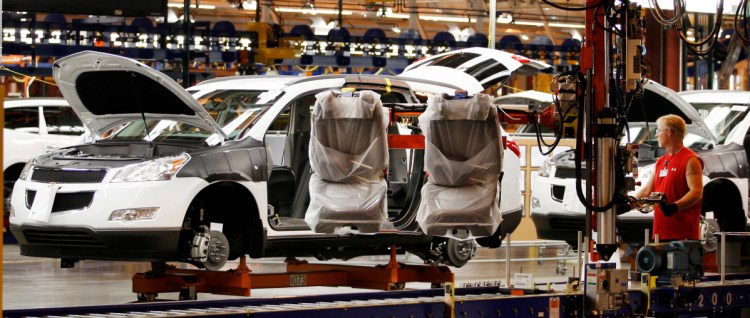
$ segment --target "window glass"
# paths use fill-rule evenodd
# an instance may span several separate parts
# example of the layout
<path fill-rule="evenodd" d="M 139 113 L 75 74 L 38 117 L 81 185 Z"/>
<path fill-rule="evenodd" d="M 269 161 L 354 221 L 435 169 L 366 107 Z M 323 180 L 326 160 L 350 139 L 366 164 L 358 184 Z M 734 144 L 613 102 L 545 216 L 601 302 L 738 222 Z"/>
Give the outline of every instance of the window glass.
<path fill-rule="evenodd" d="M 241 131 L 249 129 L 270 107 L 273 101 L 278 98 L 279 94 L 269 94 L 269 92 L 260 90 L 216 90 L 207 93 L 201 96 L 195 96 L 200 104 L 204 107 L 209 114 L 222 128 L 229 139 L 234 139 Z"/>
<path fill-rule="evenodd" d="M 225 126 L 226 124 L 239 117 L 239 115 L 252 108 L 261 107 L 257 105 L 260 101 L 260 95 L 265 91 L 233 90 L 217 90 L 198 98 L 199 103 L 203 106 L 213 119 L 221 126 Z"/>
<path fill-rule="evenodd" d="M 716 138 L 718 143 L 722 144 L 735 126 L 743 120 L 750 109 L 747 105 L 736 105 L 728 103 L 692 103 L 693 106 L 699 113 L 708 127 Z"/>
<path fill-rule="evenodd" d="M 44 106 L 43 111 L 48 133 L 50 134 L 71 135 L 81 135 L 84 131 L 84 129 L 81 121 L 77 116 L 71 107 Z"/>
<path fill-rule="evenodd" d="M 457 68 L 461 65 L 471 60 L 480 56 L 479 54 L 473 53 L 469 53 L 463 52 L 465 53 L 448 54 L 431 62 L 430 65 L 447 67 L 450 68 Z"/>
<path fill-rule="evenodd" d="M 201 141 L 212 135 L 212 131 L 186 123 L 170 120 L 150 120 L 146 119 L 145 124 L 143 120 L 135 120 L 107 139 L 114 141 L 152 141 L 156 142 L 163 141 Z"/>
<path fill-rule="evenodd" d="M 467 73 L 476 78 L 480 82 L 491 76 L 509 70 L 504 65 L 496 60 L 492 59 L 488 59 L 466 70 L 466 74 Z M 506 77 L 500 77 L 503 79 L 507 79 L 507 75 Z M 497 83 L 501 80 L 496 80 Z"/>
<path fill-rule="evenodd" d="M 8 129 L 20 130 L 28 132 L 38 133 L 39 127 L 39 116 L 38 107 L 21 107 L 5 109 L 5 118 L 4 127 Z"/>

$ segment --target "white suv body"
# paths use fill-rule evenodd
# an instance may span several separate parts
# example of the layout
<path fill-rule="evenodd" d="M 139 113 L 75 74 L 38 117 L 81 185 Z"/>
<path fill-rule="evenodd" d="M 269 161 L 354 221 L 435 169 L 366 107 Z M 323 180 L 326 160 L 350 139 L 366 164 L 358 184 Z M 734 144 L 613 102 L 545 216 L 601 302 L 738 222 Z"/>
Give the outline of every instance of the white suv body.
<path fill-rule="evenodd" d="M 420 150 L 391 149 L 389 169 L 389 230 L 374 234 L 343 233 L 325 234 L 312 232 L 303 219 L 309 198 L 307 188 L 310 168 L 307 160 L 310 126 L 310 112 L 318 92 L 349 87 L 379 91 L 385 103 L 411 104 L 419 102 L 415 94 L 450 94 L 460 87 L 425 80 L 379 76 L 263 77 L 257 76 L 215 79 L 184 90 L 166 76 L 133 60 L 102 53 L 83 52 L 58 60 L 54 75 L 68 100 L 90 129 L 97 142 L 67 148 L 39 157 L 29 164 L 13 190 L 11 228 L 18 238 L 22 255 L 71 259 L 182 261 L 209 266 L 196 261 L 190 247 L 193 241 L 209 232 L 220 231 L 228 238 L 230 260 L 246 253 L 252 257 L 281 256 L 313 256 L 323 259 L 387 253 L 392 245 L 399 245 L 399 252 L 409 251 L 430 262 L 442 262 L 460 266 L 470 259 L 472 249 L 457 241 L 423 235 L 414 219 L 419 201 L 419 189 L 424 181 L 423 164 Z M 516 229 L 511 214 L 521 215 L 520 200 L 514 207 L 503 201 L 503 228 Z M 511 149 L 506 149 L 506 171 L 518 175 L 518 155 Z M 502 192 L 501 200 L 520 196 L 520 189 L 515 192 Z M 122 125 L 126 126 L 104 139 L 102 134 Z M 390 134 L 399 133 L 394 125 Z"/>
<path fill-rule="evenodd" d="M 536 227 L 538 237 L 544 239 L 563 240 L 574 245 L 577 239 L 577 231 L 585 231 L 585 208 L 576 195 L 576 184 L 573 151 L 569 150 L 558 154 L 544 161 L 532 179 L 531 217 Z M 643 99 L 634 101 L 628 114 L 630 138 L 631 142 L 640 144 L 639 155 L 639 176 L 637 180 L 645 184 L 653 170 L 653 163 L 662 155 L 664 150 L 659 148 L 655 138 L 656 118 L 666 114 L 679 114 L 688 121 L 685 144 L 699 153 L 715 147 L 716 143 L 715 138 L 703 121 L 699 113 L 692 106 L 670 89 L 654 82 L 650 81 L 646 85 Z M 653 213 L 645 214 L 632 210 L 618 216 L 616 227 L 620 236 L 627 242 L 642 242 L 644 237 L 644 229 L 652 229 Z M 622 137 L 622 144 L 627 143 L 627 137 Z M 709 182 L 706 176 L 704 183 Z"/>
<path fill-rule="evenodd" d="M 717 219 L 718 225 L 722 231 L 738 232 L 749 230 L 748 221 L 750 211 L 748 207 L 750 167 L 750 92 L 744 91 L 708 90 L 704 91 L 688 91 L 677 93 L 694 107 L 700 114 L 707 126 L 716 137 L 718 146 L 699 154 L 704 162 L 704 189 L 702 210 L 712 212 Z"/>
<path fill-rule="evenodd" d="M 3 166 L 6 208 L 7 213 L 11 191 L 24 165 L 33 158 L 50 151 L 63 147 L 79 143 L 84 132 L 84 128 L 81 122 L 70 107 L 67 101 L 61 98 L 24 98 L 22 99 L 6 99 L 3 104 L 4 118 Z"/>

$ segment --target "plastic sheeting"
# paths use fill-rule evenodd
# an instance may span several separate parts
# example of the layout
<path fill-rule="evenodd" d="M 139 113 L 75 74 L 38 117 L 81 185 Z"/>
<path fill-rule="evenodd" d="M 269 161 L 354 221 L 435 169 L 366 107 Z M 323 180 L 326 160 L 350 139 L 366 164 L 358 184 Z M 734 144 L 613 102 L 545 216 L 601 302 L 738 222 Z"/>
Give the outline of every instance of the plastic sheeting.
<path fill-rule="evenodd" d="M 422 189 L 422 199 L 417 215 L 417 219 L 423 231 L 430 235 L 453 237 L 460 239 L 492 235 L 502 220 L 498 204 L 499 192 L 499 178 L 502 168 L 502 148 L 497 110 L 492 103 L 492 97 L 484 94 L 478 94 L 471 99 L 457 99 L 451 100 L 439 95 L 429 98 L 426 111 L 419 117 L 419 125 L 425 136 L 425 165 L 429 176 L 428 181 Z M 463 229 L 468 230 L 468 234 L 452 231 Z"/>
<path fill-rule="evenodd" d="M 354 97 L 337 97 L 333 91 L 326 91 L 316 95 L 317 100 L 313 110 L 313 125 L 310 142 L 310 157 L 312 170 L 325 180 L 337 182 L 355 182 L 373 180 L 383 177 L 383 173 L 387 166 L 388 158 L 386 131 L 388 120 L 378 94 L 371 91 L 361 91 Z"/>
<path fill-rule="evenodd" d="M 499 194 L 499 183 L 486 183 L 455 187 L 446 187 L 427 182 L 422 189 L 422 198 L 418 214 L 418 221 L 423 231 L 429 235 L 464 238 L 453 232 L 454 229 L 467 229 L 471 235 L 466 237 L 483 237 L 492 235 L 502 219 L 498 204 Z"/>
<path fill-rule="evenodd" d="M 377 232 L 387 218 L 387 186 L 383 176 L 388 163 L 388 151 L 386 133 L 388 118 L 380 100 L 380 95 L 371 91 L 362 91 L 353 96 L 347 97 L 327 90 L 316 95 L 317 100 L 313 110 L 313 123 L 310 144 L 310 164 L 313 171 L 309 185 L 311 201 L 305 216 L 306 223 L 316 232 L 331 233 L 342 227 L 351 226 L 364 233 Z"/>
<path fill-rule="evenodd" d="M 426 168 L 431 181 L 439 185 L 450 186 L 459 186 L 496 181 L 502 168 L 502 149 L 497 111 L 492 102 L 491 96 L 484 94 L 477 94 L 473 99 L 446 100 L 443 96 L 435 95 L 428 100 L 428 106 L 424 113 L 419 116 L 419 125 L 425 136 L 425 158 Z"/>
<path fill-rule="evenodd" d="M 313 174 L 310 180 L 310 196 L 311 201 L 305 216 L 305 222 L 317 233 L 334 233 L 339 228 L 346 226 L 356 227 L 361 233 L 369 233 L 378 232 L 387 218 L 387 185 L 385 180 L 364 182 L 344 183 L 328 182 Z"/>

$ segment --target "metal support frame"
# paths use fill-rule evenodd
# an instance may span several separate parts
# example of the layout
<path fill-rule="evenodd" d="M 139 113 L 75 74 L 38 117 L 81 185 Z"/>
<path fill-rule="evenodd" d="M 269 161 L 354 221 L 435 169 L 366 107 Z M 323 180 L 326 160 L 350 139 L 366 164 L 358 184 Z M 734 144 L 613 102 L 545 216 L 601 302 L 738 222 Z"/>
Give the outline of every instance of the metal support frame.
<path fill-rule="evenodd" d="M 197 299 L 197 293 L 207 293 L 242 296 L 250 296 L 252 288 L 274 288 L 316 286 L 348 286 L 356 288 L 364 288 L 385 290 L 402 289 L 407 282 L 426 282 L 436 285 L 454 282 L 454 275 L 447 266 L 415 265 L 398 264 L 395 245 L 391 250 L 390 261 L 385 265 L 372 267 L 328 264 L 311 264 L 306 261 L 289 258 L 285 261 L 287 271 L 279 273 L 252 273 L 246 264 L 245 257 L 240 258 L 240 265 L 235 269 L 220 272 L 192 269 L 178 269 L 172 266 L 162 269 L 155 268 L 151 271 L 144 273 L 136 273 L 132 279 L 133 292 L 138 294 L 139 300 L 154 300 L 159 293 L 180 292 L 180 299 Z"/>

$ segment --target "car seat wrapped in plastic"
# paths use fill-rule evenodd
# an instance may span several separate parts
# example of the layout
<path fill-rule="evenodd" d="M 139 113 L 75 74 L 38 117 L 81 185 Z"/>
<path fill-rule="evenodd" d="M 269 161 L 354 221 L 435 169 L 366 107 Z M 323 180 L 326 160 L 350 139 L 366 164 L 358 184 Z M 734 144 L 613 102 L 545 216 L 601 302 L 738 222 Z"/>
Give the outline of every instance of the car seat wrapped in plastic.
<path fill-rule="evenodd" d="M 425 136 L 425 163 L 429 181 L 422 187 L 422 198 L 417 215 L 417 220 L 425 233 L 430 235 L 452 237 L 460 239 L 489 236 L 493 234 L 502 220 L 498 203 L 499 197 L 499 178 L 502 167 L 502 148 L 497 110 L 493 104 L 491 96 L 483 94 L 478 94 L 470 99 L 447 99 L 443 96 L 434 96 L 429 99 L 427 108 L 423 114 L 419 116 L 419 125 Z"/>
<path fill-rule="evenodd" d="M 386 134 L 388 120 L 378 94 L 371 91 L 362 91 L 353 96 L 340 95 L 331 91 L 326 91 L 316 95 L 317 100 L 313 110 L 313 124 L 310 142 L 310 164 L 313 171 L 309 182 L 310 202 L 304 221 L 316 232 L 333 233 L 338 228 L 349 226 L 365 233 L 378 232 L 387 217 L 387 185 L 383 175 L 388 163 L 388 152 Z"/>

